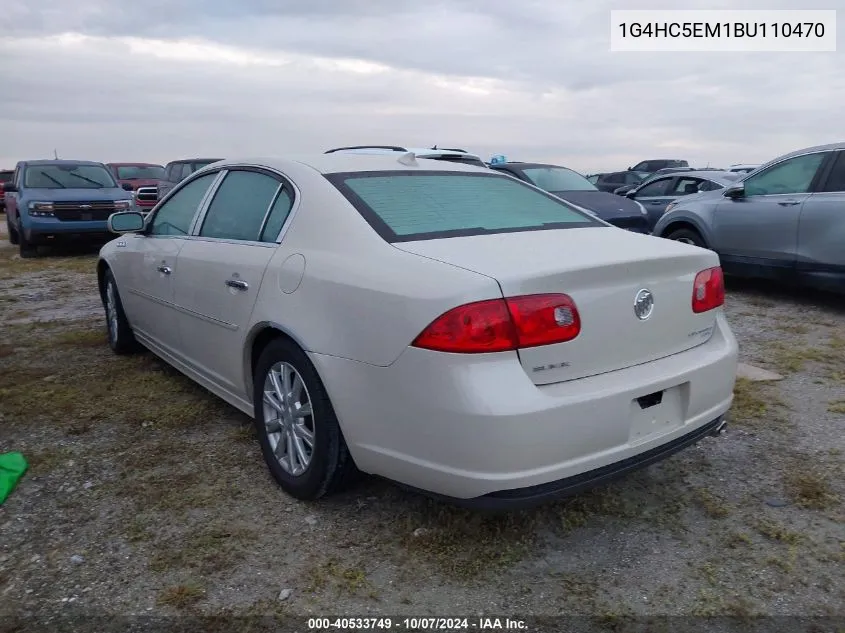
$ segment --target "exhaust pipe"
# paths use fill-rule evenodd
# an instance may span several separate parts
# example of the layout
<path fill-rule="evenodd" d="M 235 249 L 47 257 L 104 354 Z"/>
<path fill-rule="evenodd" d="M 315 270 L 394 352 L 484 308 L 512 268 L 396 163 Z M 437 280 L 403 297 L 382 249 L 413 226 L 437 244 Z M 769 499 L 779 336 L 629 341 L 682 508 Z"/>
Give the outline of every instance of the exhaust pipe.
<path fill-rule="evenodd" d="M 717 437 L 722 434 L 726 433 L 727 420 L 723 419 L 713 430 L 711 433 L 712 436 Z"/>

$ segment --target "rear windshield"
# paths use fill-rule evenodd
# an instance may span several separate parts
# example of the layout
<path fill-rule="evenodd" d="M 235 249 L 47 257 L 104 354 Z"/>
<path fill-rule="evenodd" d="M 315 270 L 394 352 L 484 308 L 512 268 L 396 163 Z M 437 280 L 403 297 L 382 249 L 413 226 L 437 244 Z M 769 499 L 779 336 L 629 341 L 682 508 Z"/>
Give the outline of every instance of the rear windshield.
<path fill-rule="evenodd" d="M 162 166 L 154 165 L 126 165 L 117 167 L 117 175 L 119 179 L 124 180 L 155 179 L 163 180 L 165 177 L 165 171 Z"/>
<path fill-rule="evenodd" d="M 8 183 L 12 182 L 14 173 L 13 171 L 0 171 L 0 183 Z"/>
<path fill-rule="evenodd" d="M 510 177 L 491 173 L 443 172 L 396 172 L 364 172 L 333 174 L 327 177 L 386 241 L 395 242 L 526 231 L 572 228 L 605 225 L 560 200 L 537 190 Z"/>
<path fill-rule="evenodd" d="M 114 188 L 117 186 L 111 174 L 105 167 L 100 165 L 63 163 L 59 164 L 34 164 L 26 166 L 24 181 L 24 186 L 30 188 L 59 189 L 67 188 L 88 189 Z"/>

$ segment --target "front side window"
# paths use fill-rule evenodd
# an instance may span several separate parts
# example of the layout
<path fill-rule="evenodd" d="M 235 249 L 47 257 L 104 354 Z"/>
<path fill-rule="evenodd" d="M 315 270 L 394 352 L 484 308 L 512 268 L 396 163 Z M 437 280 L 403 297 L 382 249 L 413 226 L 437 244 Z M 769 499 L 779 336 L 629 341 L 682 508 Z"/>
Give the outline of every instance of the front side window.
<path fill-rule="evenodd" d="M 749 196 L 807 193 L 818 170 L 827 153 L 821 152 L 794 157 L 781 162 L 763 171 L 748 178 L 744 182 L 745 194 Z"/>
<path fill-rule="evenodd" d="M 332 174 L 327 177 L 356 208 L 377 232 L 389 242 L 407 241 L 536 230 L 558 229 L 604 225 L 561 200 L 531 187 L 513 178 L 492 174 L 457 172 L 360 172 L 345 174 Z"/>
<path fill-rule="evenodd" d="M 666 195 L 667 188 L 672 178 L 662 178 L 664 179 L 659 179 L 647 184 L 637 191 L 636 196 L 637 198 L 646 197 L 657 197 Z"/>
<path fill-rule="evenodd" d="M 26 166 L 24 177 L 24 186 L 30 188 L 55 189 L 93 189 L 114 188 L 118 186 L 110 172 L 104 166 L 83 164 L 63 163 L 61 164 L 46 164 L 42 165 L 34 164 Z"/>
<path fill-rule="evenodd" d="M 532 184 L 546 191 L 552 192 L 575 191 L 593 191 L 597 188 L 580 174 L 566 168 L 560 167 L 539 167 L 535 168 L 526 168 L 521 171 Z"/>
<path fill-rule="evenodd" d="M 263 223 L 281 185 L 279 180 L 266 174 L 254 171 L 237 170 L 229 172 L 217 190 L 205 216 L 199 235 L 203 237 L 248 241 L 259 241 Z"/>
<path fill-rule="evenodd" d="M 194 217 L 213 180 L 217 177 L 218 173 L 210 173 L 202 176 L 188 183 L 172 195 L 155 214 L 150 225 L 149 234 L 154 235 L 187 235 Z"/>

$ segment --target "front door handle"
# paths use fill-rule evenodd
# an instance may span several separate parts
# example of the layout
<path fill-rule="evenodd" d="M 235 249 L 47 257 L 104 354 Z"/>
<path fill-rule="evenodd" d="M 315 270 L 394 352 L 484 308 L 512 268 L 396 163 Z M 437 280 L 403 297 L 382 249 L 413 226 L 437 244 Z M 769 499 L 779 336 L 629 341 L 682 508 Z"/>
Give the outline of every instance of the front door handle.
<path fill-rule="evenodd" d="M 161 273 L 166 275 L 170 275 L 172 271 L 173 270 L 169 267 L 165 265 L 161 265 L 157 267 L 157 270 Z"/>
<path fill-rule="evenodd" d="M 239 279 L 229 279 L 224 282 L 228 286 L 240 290 L 246 290 L 250 287 L 247 282 Z"/>
<path fill-rule="evenodd" d="M 798 201 L 782 201 L 777 203 L 781 206 L 794 206 L 800 204 L 800 202 Z"/>

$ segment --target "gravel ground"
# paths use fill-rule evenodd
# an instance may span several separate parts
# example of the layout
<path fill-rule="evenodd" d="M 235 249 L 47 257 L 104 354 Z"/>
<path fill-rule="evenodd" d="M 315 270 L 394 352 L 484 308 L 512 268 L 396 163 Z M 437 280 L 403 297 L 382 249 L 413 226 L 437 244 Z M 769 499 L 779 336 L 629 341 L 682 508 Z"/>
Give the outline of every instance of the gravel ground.
<path fill-rule="evenodd" d="M 630 616 L 845 616 L 845 530 L 843 460 L 845 444 L 845 306 L 831 297 L 752 284 L 730 284 L 726 311 L 741 345 L 742 360 L 783 374 L 783 381 L 759 384 L 740 379 L 729 431 L 603 488 L 532 511 L 505 515 L 478 514 L 445 506 L 369 477 L 348 492 L 313 504 L 292 501 L 276 487 L 267 473 L 247 419 L 150 355 L 117 358 L 108 350 L 93 270 L 95 253 L 58 254 L 22 261 L 4 239 L 0 261 L 0 452 L 22 450 L 32 467 L 0 511 L 0 613 L 39 615 L 73 612 L 118 614 L 313 615 L 590 615 L 610 624 Z"/>

